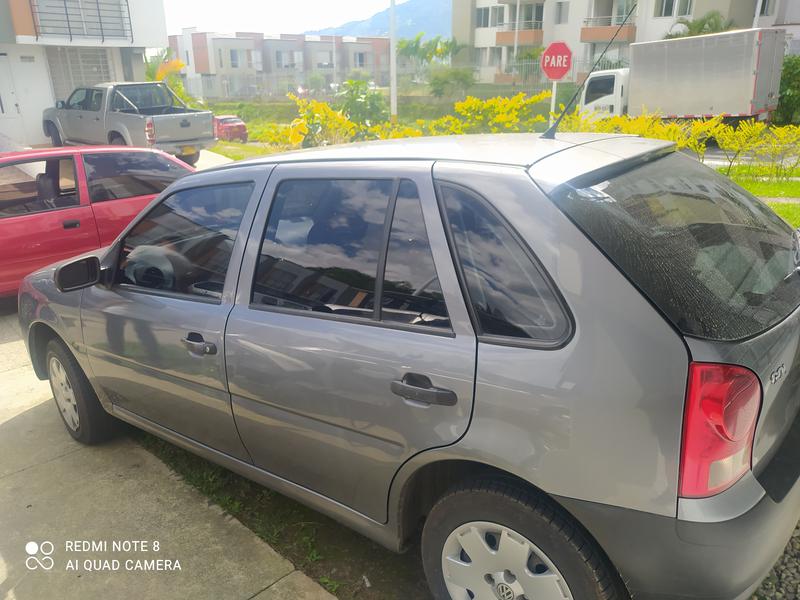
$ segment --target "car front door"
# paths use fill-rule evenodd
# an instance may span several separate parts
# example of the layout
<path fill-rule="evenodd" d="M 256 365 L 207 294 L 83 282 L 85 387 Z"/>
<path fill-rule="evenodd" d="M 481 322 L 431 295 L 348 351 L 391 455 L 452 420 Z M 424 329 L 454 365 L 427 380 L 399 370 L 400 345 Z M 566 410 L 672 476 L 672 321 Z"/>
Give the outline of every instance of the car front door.
<path fill-rule="evenodd" d="M 110 244 L 135 216 L 149 204 L 155 196 L 176 180 L 193 171 L 183 163 L 162 153 L 127 150 L 128 151 L 87 153 L 81 155 L 86 175 L 88 193 L 97 224 L 101 245 Z"/>
<path fill-rule="evenodd" d="M 279 165 L 272 174 L 248 241 L 235 304 L 225 333 L 226 363 L 236 425 L 255 465 L 306 489 L 311 489 L 374 519 L 385 521 L 387 495 L 393 476 L 406 459 L 425 449 L 454 443 L 466 432 L 472 408 L 476 345 L 436 205 L 429 162 L 318 164 Z"/>
<path fill-rule="evenodd" d="M 14 293 L 23 277 L 49 264 L 97 248 L 99 240 L 93 214 L 87 197 L 76 183 L 81 177 L 72 155 L 0 164 L 0 295 Z"/>
<path fill-rule="evenodd" d="M 80 127 L 82 141 L 98 144 L 107 142 L 103 112 L 103 90 L 93 88 L 88 90 L 83 110 L 76 114 Z"/>
<path fill-rule="evenodd" d="M 63 130 L 64 140 L 75 141 L 82 141 L 82 132 L 83 114 L 85 103 L 90 94 L 88 88 L 77 88 L 70 96 L 64 104 L 64 108 L 59 110 L 59 118 Z"/>
<path fill-rule="evenodd" d="M 97 285 L 84 291 L 82 302 L 84 340 L 99 389 L 113 405 L 116 412 L 145 424 L 150 422 L 241 460 L 249 460 L 234 426 L 225 372 L 223 334 L 234 296 L 239 264 L 253 214 L 269 173 L 269 167 L 238 168 L 233 179 L 229 174 L 209 174 L 190 183 L 191 187 L 177 187 L 131 226 L 121 240 L 115 283 L 108 289 Z"/>

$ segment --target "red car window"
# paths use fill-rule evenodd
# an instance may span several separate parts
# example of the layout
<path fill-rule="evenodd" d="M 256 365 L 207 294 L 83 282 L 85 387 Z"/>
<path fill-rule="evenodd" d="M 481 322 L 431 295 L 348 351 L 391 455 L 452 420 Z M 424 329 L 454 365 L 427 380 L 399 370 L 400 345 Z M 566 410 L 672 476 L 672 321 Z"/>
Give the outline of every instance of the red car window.
<path fill-rule="evenodd" d="M 72 157 L 64 157 L 18 163 L 10 165 L 0 166 L 0 218 L 66 208 L 79 205 L 79 199 L 76 187 L 74 163 Z"/>
<path fill-rule="evenodd" d="M 111 153 L 83 154 L 90 199 L 93 203 L 131 197 L 158 194 L 174 181 L 191 172 L 188 168 L 160 154 L 148 152 L 115 152 Z"/>

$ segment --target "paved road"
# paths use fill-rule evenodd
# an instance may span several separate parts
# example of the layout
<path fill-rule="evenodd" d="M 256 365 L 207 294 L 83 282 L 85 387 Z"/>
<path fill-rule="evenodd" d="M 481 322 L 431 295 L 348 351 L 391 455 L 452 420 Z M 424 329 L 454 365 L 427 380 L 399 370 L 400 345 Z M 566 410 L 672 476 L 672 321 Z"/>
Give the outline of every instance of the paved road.
<path fill-rule="evenodd" d="M 40 382 L 33 373 L 19 335 L 13 303 L 0 301 L 0 518 L 0 598 L 7 600 L 75 600 L 161 598 L 281 600 L 285 598 L 321 600 L 334 598 L 255 535 L 178 478 L 154 456 L 125 437 L 101 446 L 87 447 L 74 442 L 63 428 L 47 382 Z M 148 541 L 148 551 L 115 550 L 113 543 L 141 541 Z M 96 547 L 85 552 L 71 541 L 106 542 L 107 548 Z M 30 561 L 28 550 L 34 550 L 31 541 L 40 546 Z M 161 566 L 161 571 L 136 570 Z"/>

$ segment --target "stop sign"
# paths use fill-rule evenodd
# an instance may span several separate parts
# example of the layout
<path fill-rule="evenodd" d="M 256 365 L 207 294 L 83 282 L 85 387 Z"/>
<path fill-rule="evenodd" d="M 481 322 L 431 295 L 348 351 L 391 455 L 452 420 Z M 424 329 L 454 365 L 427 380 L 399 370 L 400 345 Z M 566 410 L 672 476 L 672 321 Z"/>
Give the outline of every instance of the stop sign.
<path fill-rule="evenodd" d="M 541 68 L 544 73 L 550 80 L 555 81 L 562 79 L 570 70 L 572 65 L 572 53 L 569 47 L 563 42 L 552 42 L 541 55 Z"/>

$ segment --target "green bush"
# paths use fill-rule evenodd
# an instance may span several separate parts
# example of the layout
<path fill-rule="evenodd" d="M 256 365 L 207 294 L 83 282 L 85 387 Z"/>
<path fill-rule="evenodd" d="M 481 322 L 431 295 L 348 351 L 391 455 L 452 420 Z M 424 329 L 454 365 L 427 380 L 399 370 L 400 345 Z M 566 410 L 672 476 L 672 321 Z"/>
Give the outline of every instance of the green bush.
<path fill-rule="evenodd" d="M 359 125 L 370 126 L 385 121 L 388 117 L 389 110 L 384 96 L 380 91 L 370 89 L 368 83 L 363 80 L 348 80 L 342 85 L 342 89 L 336 96 L 335 108 L 340 111 L 351 121 Z"/>
<path fill-rule="evenodd" d="M 475 82 L 473 71 L 469 68 L 462 68 L 443 67 L 432 70 L 428 83 L 432 96 L 440 98 L 446 95 L 451 96 L 457 95 L 464 96 L 466 92 Z"/>
<path fill-rule="evenodd" d="M 800 55 L 790 55 L 785 57 L 783 65 L 780 89 L 780 99 L 778 108 L 775 115 L 775 122 L 779 124 L 788 124 L 800 122 Z"/>
<path fill-rule="evenodd" d="M 298 117 L 297 104 L 287 99 L 282 99 L 281 101 L 271 102 L 218 102 L 210 103 L 209 108 L 216 114 L 235 114 L 249 124 L 254 121 L 265 121 L 277 123 L 290 123 Z"/>

